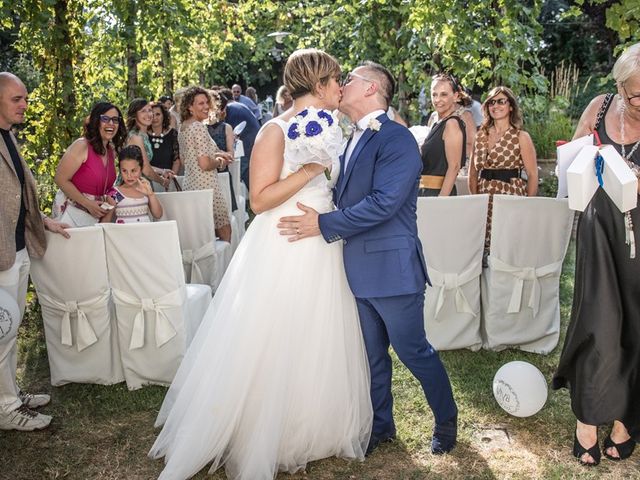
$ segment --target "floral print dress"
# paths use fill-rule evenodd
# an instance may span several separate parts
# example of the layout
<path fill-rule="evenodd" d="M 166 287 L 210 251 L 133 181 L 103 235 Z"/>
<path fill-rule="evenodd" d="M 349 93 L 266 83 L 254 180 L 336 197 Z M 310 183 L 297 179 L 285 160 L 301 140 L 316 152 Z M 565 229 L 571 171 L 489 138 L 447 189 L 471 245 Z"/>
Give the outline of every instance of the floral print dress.
<path fill-rule="evenodd" d="M 184 190 L 213 190 L 213 208 L 214 224 L 216 229 L 229 225 L 230 221 L 227 204 L 218 181 L 217 170 L 205 171 L 201 169 L 197 161 L 198 157 L 205 155 L 213 158 L 219 149 L 209 134 L 206 126 L 202 122 L 195 121 L 181 126 L 178 138 L 181 158 L 185 167 Z"/>

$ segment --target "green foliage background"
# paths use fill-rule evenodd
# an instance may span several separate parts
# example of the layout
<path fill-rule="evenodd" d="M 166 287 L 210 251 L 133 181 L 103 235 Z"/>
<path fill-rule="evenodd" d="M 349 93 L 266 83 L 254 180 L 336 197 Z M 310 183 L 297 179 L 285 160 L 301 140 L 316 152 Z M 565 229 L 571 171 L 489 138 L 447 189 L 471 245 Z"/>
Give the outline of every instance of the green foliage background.
<path fill-rule="evenodd" d="M 31 91 L 28 119 L 21 132 L 25 156 L 38 176 L 49 183 L 64 149 L 79 135 L 82 121 L 95 101 L 107 99 L 124 108 L 134 96 L 156 97 L 195 82 L 207 86 L 237 82 L 273 92 L 284 64 L 273 57 L 274 40 L 266 35 L 276 30 L 292 32 L 284 41 L 284 56 L 298 48 L 316 46 L 337 56 L 346 71 L 365 59 L 373 59 L 389 67 L 399 80 L 397 103 L 401 113 L 413 120 L 421 118 L 415 98 L 432 73 L 444 70 L 452 72 L 477 92 L 485 92 L 495 85 L 506 84 L 530 104 L 528 119 L 544 123 L 544 115 L 553 110 L 544 100 L 549 86 L 543 71 L 568 52 L 567 32 L 576 24 L 578 29 L 606 30 L 589 16 L 605 15 L 608 34 L 627 44 L 637 40 L 640 15 L 639 0 L 606 1 L 516 0 L 436 0 L 171 0 L 0 0 L 0 66 L 21 76 Z M 602 47 L 602 37 L 574 36 L 571 55 L 593 65 L 594 57 L 579 56 L 578 52 L 591 51 L 589 41 Z M 43 203 L 49 204 L 50 193 L 46 195 Z"/>

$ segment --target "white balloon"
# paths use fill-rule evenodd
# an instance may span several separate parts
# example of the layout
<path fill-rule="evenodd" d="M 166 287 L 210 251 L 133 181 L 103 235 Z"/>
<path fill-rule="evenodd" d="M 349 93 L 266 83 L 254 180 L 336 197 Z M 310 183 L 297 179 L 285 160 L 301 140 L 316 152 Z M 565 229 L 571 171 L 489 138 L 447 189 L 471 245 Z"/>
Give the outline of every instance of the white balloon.
<path fill-rule="evenodd" d="M 498 403 L 506 412 L 518 417 L 528 417 L 535 414 L 545 405 L 547 398 L 547 382 L 539 369 L 529 363 L 522 361 L 512 361 L 502 366 L 496 373 L 493 380 L 493 393 Z"/>
<path fill-rule="evenodd" d="M 20 323 L 19 320 L 20 311 L 17 303 L 13 297 L 4 289 L 0 288 L 0 342 L 3 338 L 8 337 L 12 334 L 15 336 L 15 331 L 18 327 Z"/>

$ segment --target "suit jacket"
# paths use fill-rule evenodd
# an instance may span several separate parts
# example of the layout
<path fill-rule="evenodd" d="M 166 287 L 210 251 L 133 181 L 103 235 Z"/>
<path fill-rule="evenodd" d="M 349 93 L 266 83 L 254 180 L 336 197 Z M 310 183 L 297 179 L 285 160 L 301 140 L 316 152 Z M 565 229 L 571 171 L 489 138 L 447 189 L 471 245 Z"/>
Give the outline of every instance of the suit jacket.
<path fill-rule="evenodd" d="M 334 190 L 334 201 L 339 209 L 319 216 L 319 227 L 327 243 L 344 239 L 344 259 L 346 274 L 355 297 L 366 298 L 395 296 L 422 292 L 429 281 L 420 241 L 417 234 L 416 213 L 417 194 L 422 163 L 417 144 L 408 129 L 390 120 L 385 113 L 376 118 L 382 123 L 379 132 L 368 128 L 363 134 L 351 155 L 347 168 L 344 173 L 344 157 L 341 158 L 342 173 Z"/>
<path fill-rule="evenodd" d="M 21 185 L 17 175 L 7 147 L 2 136 L 0 136 L 0 271 L 8 270 L 14 263 L 16 255 L 15 230 L 20 210 L 20 201 Z M 29 168 L 24 160 L 20 155 L 20 159 L 24 172 L 25 184 L 21 194 L 26 207 L 25 224 L 25 239 L 28 252 L 31 257 L 41 258 L 46 248 L 46 241 L 43 220 L 39 209 L 36 186 L 35 182 Z M 15 138 L 11 133 L 11 137 L 18 150 Z"/>
<path fill-rule="evenodd" d="M 226 106 L 227 116 L 225 120 L 228 123 L 234 128 L 243 121 L 246 121 L 246 126 L 240 136 L 241 141 L 242 139 L 246 158 L 250 158 L 255 139 L 260 129 L 260 124 L 253 114 L 250 109 L 243 104 L 238 102 L 231 102 Z"/>

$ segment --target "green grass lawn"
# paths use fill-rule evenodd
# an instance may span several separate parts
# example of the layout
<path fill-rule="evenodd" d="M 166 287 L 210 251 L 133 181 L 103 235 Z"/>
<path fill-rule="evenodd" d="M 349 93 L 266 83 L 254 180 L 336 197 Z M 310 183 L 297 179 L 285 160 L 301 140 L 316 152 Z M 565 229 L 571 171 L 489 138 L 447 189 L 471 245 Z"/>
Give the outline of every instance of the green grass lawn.
<path fill-rule="evenodd" d="M 460 412 L 459 444 L 452 454 L 440 457 L 432 456 L 429 451 L 432 426 L 432 416 L 417 382 L 399 362 L 395 359 L 394 390 L 398 441 L 382 446 L 363 463 L 332 459 L 310 463 L 306 471 L 295 475 L 281 474 L 278 479 L 346 479 L 369 480 L 378 479 L 401 480 L 473 478 L 482 479 L 640 478 L 640 453 L 636 452 L 628 461 L 615 463 L 604 459 L 598 467 L 589 469 L 579 466 L 570 454 L 575 423 L 570 409 L 568 391 L 550 391 L 547 403 L 540 413 L 525 419 L 513 417 L 504 412 L 494 400 L 491 387 L 493 376 L 500 366 L 511 360 L 524 360 L 537 366 L 549 381 L 557 364 L 563 338 L 553 354 L 542 356 L 511 350 L 500 352 L 451 351 L 441 354 L 450 375 Z M 36 308 L 24 321 L 20 334 L 20 384 L 31 391 L 51 391 L 52 403 L 43 411 L 55 417 L 50 429 L 34 433 L 0 432 L 0 480 L 77 479 L 155 479 L 162 469 L 162 462 L 148 459 L 146 455 L 156 436 L 153 423 L 165 392 L 164 388 L 148 387 L 130 393 L 124 385 L 104 386 L 75 384 L 55 388 L 50 385 L 41 321 Z M 570 313 L 573 287 L 574 252 L 572 243 L 561 277 L 561 315 L 564 334 Z M 225 479 L 221 471 L 210 478 L 203 469 L 195 478 Z M 599 432 L 602 439 L 608 431 L 604 428 Z"/>

